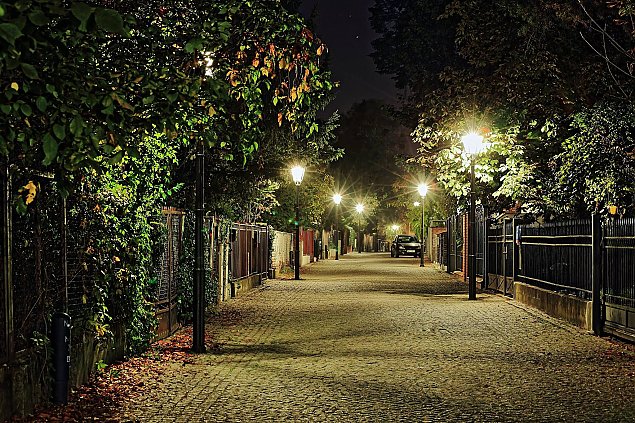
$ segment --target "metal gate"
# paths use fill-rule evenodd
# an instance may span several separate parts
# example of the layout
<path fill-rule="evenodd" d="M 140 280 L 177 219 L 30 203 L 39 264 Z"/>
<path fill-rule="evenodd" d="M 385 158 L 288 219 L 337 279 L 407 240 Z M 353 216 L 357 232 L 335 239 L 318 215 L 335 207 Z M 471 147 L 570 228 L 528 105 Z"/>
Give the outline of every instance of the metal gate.
<path fill-rule="evenodd" d="M 168 336 L 181 326 L 178 320 L 177 301 L 178 290 L 177 285 L 178 280 L 177 276 L 180 252 L 183 238 L 184 212 L 173 209 L 164 209 L 162 213 L 163 221 L 165 225 L 167 233 L 165 244 L 165 248 L 161 260 L 161 267 L 157 287 L 156 316 L 158 321 L 157 334 L 158 339 Z"/>
<path fill-rule="evenodd" d="M 487 288 L 496 290 L 507 295 L 513 295 L 513 287 L 514 283 L 513 272 L 514 272 L 513 247 L 514 238 L 513 231 L 513 220 L 508 218 L 504 218 L 499 221 L 494 221 L 490 223 L 487 231 Z"/>
<path fill-rule="evenodd" d="M 631 339 L 635 339 L 635 219 L 631 218 L 624 219 L 611 219 L 604 224 L 603 233 L 603 290 L 605 330 L 618 335 L 625 335 Z"/>
<path fill-rule="evenodd" d="M 463 214 L 457 214 L 448 218 L 446 226 L 447 226 L 448 242 L 448 263 L 447 272 L 450 273 L 456 271 L 463 271 Z"/>
<path fill-rule="evenodd" d="M 447 240 L 447 230 L 446 232 L 440 233 L 436 235 L 436 241 L 435 239 L 436 247 L 436 254 L 435 261 L 440 265 L 447 264 L 447 258 L 446 256 L 447 252 L 446 248 Z"/>
<path fill-rule="evenodd" d="M 487 215 L 486 208 L 482 205 L 477 205 L 476 208 L 474 227 L 476 234 L 476 275 L 483 278 L 484 276 L 484 271 L 486 264 L 486 256 L 485 252 L 487 247 L 486 232 L 487 234 Z"/>

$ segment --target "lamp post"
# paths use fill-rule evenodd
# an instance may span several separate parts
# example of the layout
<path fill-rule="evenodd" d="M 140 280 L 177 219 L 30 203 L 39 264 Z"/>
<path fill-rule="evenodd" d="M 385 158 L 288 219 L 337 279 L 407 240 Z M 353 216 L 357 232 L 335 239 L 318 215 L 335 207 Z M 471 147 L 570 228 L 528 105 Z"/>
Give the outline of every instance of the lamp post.
<path fill-rule="evenodd" d="M 334 194 L 333 196 L 333 200 L 336 206 L 336 222 L 335 241 L 336 249 L 335 260 L 339 260 L 339 206 L 341 202 L 342 198 L 341 194 Z"/>
<path fill-rule="evenodd" d="M 463 136 L 462 141 L 465 151 L 470 157 L 470 169 L 471 173 L 470 186 L 470 204 L 468 221 L 468 279 L 468 300 L 476 300 L 476 250 L 475 215 L 475 198 L 474 194 L 475 180 L 475 156 L 484 149 L 483 141 L 483 137 L 477 134 L 471 133 Z"/>
<path fill-rule="evenodd" d="M 291 169 L 293 180 L 296 186 L 296 199 L 295 222 L 295 245 L 294 258 L 295 276 L 295 280 L 300 280 L 300 253 L 299 248 L 300 226 L 299 217 L 300 219 L 299 192 L 299 188 L 304 176 L 305 168 L 301 166 L 297 165 Z"/>
<path fill-rule="evenodd" d="M 427 184 L 419 184 L 418 187 L 418 191 L 421 197 L 421 238 L 420 261 L 420 267 L 424 267 L 424 249 L 425 243 L 424 220 L 425 198 L 426 194 L 427 196 L 428 188 Z"/>
<path fill-rule="evenodd" d="M 356 210 L 358 214 L 358 253 L 362 253 L 362 247 L 361 228 L 361 216 L 364 210 L 364 206 L 361 202 L 356 205 Z"/>

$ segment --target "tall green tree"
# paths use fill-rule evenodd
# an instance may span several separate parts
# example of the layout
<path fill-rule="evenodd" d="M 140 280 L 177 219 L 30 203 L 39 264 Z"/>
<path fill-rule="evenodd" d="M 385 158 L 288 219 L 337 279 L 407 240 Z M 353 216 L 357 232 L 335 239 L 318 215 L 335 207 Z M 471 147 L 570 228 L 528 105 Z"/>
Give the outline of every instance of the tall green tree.
<path fill-rule="evenodd" d="M 417 107 L 419 121 L 414 134 L 421 147 L 416 159 L 422 166 L 435 169 L 440 184 L 452 195 L 464 199 L 467 192 L 467 159 L 461 155 L 459 141 L 462 134 L 469 131 L 481 132 L 493 145 L 491 151 L 480 158 L 477 164 L 477 178 L 487 202 L 498 207 L 508 207 L 518 202 L 528 204 L 538 213 L 552 213 L 551 204 L 555 203 L 550 186 L 554 184 L 553 158 L 563 152 L 565 141 L 579 128 L 572 124 L 577 115 L 593 105 L 616 100 L 631 102 L 633 80 L 628 70 L 633 63 L 629 50 L 633 40 L 630 26 L 620 23 L 619 14 L 628 13 L 625 5 L 621 10 L 604 1 L 581 1 L 565 3 L 543 0 L 526 2 L 512 1 L 494 2 L 457 0 L 442 2 L 424 1 L 402 2 L 386 0 L 395 6 L 384 28 L 377 28 L 382 35 L 376 44 L 375 60 L 386 71 L 398 69 L 397 77 L 404 84 L 420 84 L 407 105 Z M 440 34 L 439 50 L 409 38 L 410 32 L 431 30 L 440 24 L 447 26 Z M 394 52 L 403 46 L 415 49 L 411 56 L 420 59 L 421 66 L 406 66 L 396 62 Z M 568 210 L 586 209 L 582 204 Z M 374 10 L 377 20 L 383 12 Z M 616 123 L 624 116 L 614 115 Z M 426 40 L 435 38 L 433 34 L 427 34 Z M 443 57 L 444 63 L 439 67 L 439 57 Z"/>

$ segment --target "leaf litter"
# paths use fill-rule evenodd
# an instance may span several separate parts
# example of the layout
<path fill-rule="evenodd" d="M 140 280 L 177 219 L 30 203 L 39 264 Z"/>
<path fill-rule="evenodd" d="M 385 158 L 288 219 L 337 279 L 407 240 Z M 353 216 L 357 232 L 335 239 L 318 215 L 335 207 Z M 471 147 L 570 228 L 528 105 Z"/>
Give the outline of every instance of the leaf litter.
<path fill-rule="evenodd" d="M 156 381 L 164 372 L 167 364 L 180 363 L 184 366 L 195 363 L 196 355 L 191 352 L 192 338 L 192 326 L 187 326 L 168 338 L 157 341 L 141 356 L 114 363 L 93 374 L 87 383 L 70 391 L 67 405 L 48 405 L 39 409 L 33 414 L 23 417 L 15 417 L 10 421 L 17 422 L 88 422 L 92 421 L 107 422 L 116 422 L 129 421 L 118 417 L 124 403 L 128 400 L 133 399 L 147 393 L 150 388 L 148 381 Z M 217 351 L 219 347 L 212 339 L 211 335 L 206 330 L 206 347 L 209 352 Z M 232 320 L 232 316 L 225 316 Z"/>

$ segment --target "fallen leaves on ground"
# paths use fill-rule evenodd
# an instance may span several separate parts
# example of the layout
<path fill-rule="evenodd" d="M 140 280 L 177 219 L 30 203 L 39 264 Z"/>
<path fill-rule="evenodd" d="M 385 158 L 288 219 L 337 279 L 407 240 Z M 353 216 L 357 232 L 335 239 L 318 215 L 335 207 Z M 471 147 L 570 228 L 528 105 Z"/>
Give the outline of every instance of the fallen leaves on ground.
<path fill-rule="evenodd" d="M 94 374 L 87 384 L 71 390 L 67 405 L 61 406 L 51 406 L 38 410 L 35 414 L 12 420 L 18 422 L 83 422 L 88 421 L 111 422 L 119 422 L 117 414 L 126 400 L 139 396 L 145 392 L 146 385 L 145 381 L 158 378 L 164 371 L 165 365 L 169 363 L 182 363 L 183 366 L 194 363 L 195 355 L 191 352 L 192 338 L 192 326 L 187 326 L 168 338 L 155 342 L 147 352 L 139 357 L 134 357 L 124 361 L 115 363 Z M 206 344 L 208 351 L 219 349 L 206 332 Z"/>

